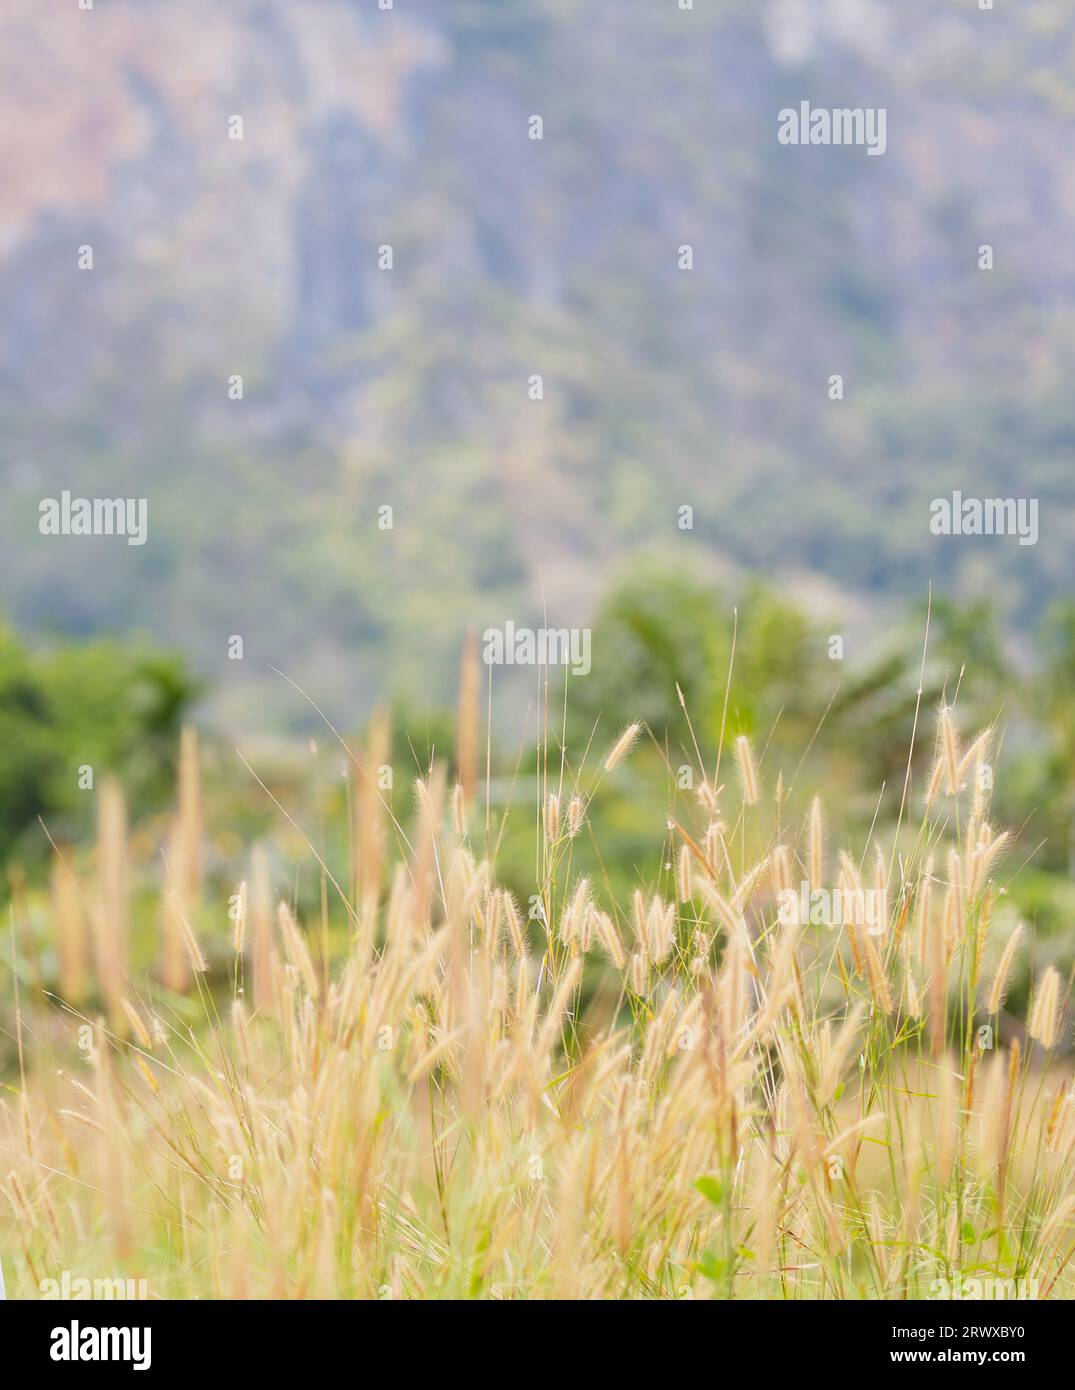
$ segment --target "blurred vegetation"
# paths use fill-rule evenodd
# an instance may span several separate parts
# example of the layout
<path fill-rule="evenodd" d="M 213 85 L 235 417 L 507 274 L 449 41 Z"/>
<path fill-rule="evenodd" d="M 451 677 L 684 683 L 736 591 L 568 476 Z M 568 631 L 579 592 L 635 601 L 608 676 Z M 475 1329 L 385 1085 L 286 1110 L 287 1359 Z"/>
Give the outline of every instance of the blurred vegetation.
<path fill-rule="evenodd" d="M 0 860 L 19 854 L 39 860 L 46 840 L 36 820 L 42 816 L 51 832 L 63 841 L 85 836 L 93 825 L 94 801 L 91 788 L 80 788 L 80 769 L 91 769 L 94 789 L 110 773 L 121 777 L 136 816 L 148 812 L 171 794 L 179 727 L 200 690 L 180 656 L 148 645 L 104 639 L 31 647 L 4 624 L 0 635 Z"/>
<path fill-rule="evenodd" d="M 607 883 L 610 898 L 620 898 L 638 880 L 639 856 L 652 842 L 653 809 L 673 800 L 694 802 L 679 784 L 681 771 L 696 763 L 695 738 L 711 768 L 724 730 L 724 755 L 740 732 L 751 735 L 771 790 L 781 778 L 793 817 L 805 814 L 804 794 L 822 794 L 836 844 L 862 845 L 872 824 L 878 840 L 891 845 L 918 711 L 910 790 L 915 821 L 933 761 L 936 712 L 943 699 L 954 706 L 965 739 L 995 724 L 993 822 L 1016 833 L 1016 847 L 1010 855 L 1013 897 L 1038 927 L 1054 932 L 1070 920 L 1073 829 L 1075 822 L 1075 603 L 1057 604 L 1034 630 L 1027 660 L 1017 665 L 1002 641 L 999 615 L 987 600 L 967 605 L 935 599 L 931 606 L 927 657 L 921 666 L 927 609 L 915 609 L 874 639 L 870 655 L 843 660 L 830 657 L 832 629 L 808 619 L 794 599 L 754 582 L 733 603 L 715 587 L 683 575 L 643 570 L 612 591 L 594 621 L 592 673 L 567 682 L 566 766 L 573 770 L 589 745 L 592 767 L 620 727 L 644 718 L 651 738 L 600 801 L 599 858 L 580 840 L 576 867 Z M 525 885 L 533 855 L 533 819 L 507 837 L 500 860 Z M 726 755 L 719 780 L 735 779 L 734 765 Z M 522 765 L 533 773 L 541 761 L 535 749 Z"/>
<path fill-rule="evenodd" d="M 670 883 L 673 837 L 655 838 L 669 816 L 700 835 L 710 814 L 698 802 L 700 780 L 727 787 L 721 806 L 737 804 L 732 744 L 740 732 L 750 735 L 757 757 L 771 832 L 794 845 L 815 792 L 824 800 L 827 846 L 861 856 L 869 840 L 887 853 L 893 848 L 914 730 L 905 832 L 919 821 L 933 757 L 937 708 L 952 703 L 963 741 L 994 724 L 992 824 L 1014 833 L 1000 876 L 1004 891 L 997 910 L 1021 915 L 1041 937 L 1040 958 L 1071 969 L 1072 861 L 1075 778 L 1075 604 L 1060 604 L 1045 614 L 1016 662 L 992 605 L 933 601 L 924 669 L 925 610 L 911 610 L 845 659 L 837 658 L 831 625 L 807 617 L 796 598 L 755 581 L 733 594 L 696 575 L 648 566 L 612 587 L 593 620 L 591 673 L 582 678 L 550 671 L 547 727 L 533 716 L 522 737 L 495 730 L 486 804 L 484 723 L 479 738 L 479 789 L 468 810 L 470 842 L 477 856 L 496 856 L 498 876 L 526 910 L 539 890 L 542 797 L 549 791 L 587 799 L 582 830 L 570 844 L 560 889 L 584 873 L 610 911 L 642 884 Z M 54 961 L 46 886 L 48 845 L 37 819 L 40 815 L 88 883 L 95 871 L 96 793 L 106 772 L 121 780 L 130 812 L 134 957 L 144 969 L 156 970 L 162 866 L 174 855 L 178 734 L 200 692 L 178 657 L 142 644 L 107 641 L 29 646 L 5 628 L 0 636 L 0 848 L 25 940 L 38 939 L 45 980 Z M 352 892 L 356 758 L 365 757 L 365 734 L 351 725 L 342 748 L 328 728 L 309 738 L 238 738 L 238 745 L 207 727 L 201 738 L 204 894 L 190 915 L 211 940 L 222 930 L 221 904 L 250 873 L 252 845 L 267 850 L 275 884 L 308 923 L 321 919 L 337 888 Z M 409 855 L 415 820 L 414 779 L 440 763 L 456 778 L 457 712 L 415 690 L 391 706 L 390 858 Z M 624 726 L 641 718 L 646 728 L 629 759 L 607 780 L 600 771 L 607 748 Z M 1030 980 L 1025 973 L 1012 983 L 1012 1007 L 1023 1005 Z M 771 846 L 739 844 L 745 869 Z M 95 791 L 79 790 L 79 767 L 93 766 Z"/>
<path fill-rule="evenodd" d="M 325 0 L 313 24 L 288 0 L 233 7 L 193 0 L 181 8 L 111 0 L 105 50 L 56 29 L 46 5 L 0 15 L 0 44 L 41 77 L 7 114 L 18 123 L 0 276 L 8 312 L 0 329 L 0 412 L 11 463 L 0 527 L 0 588 L 21 630 L 150 630 L 213 678 L 214 714 L 237 730 L 304 711 L 265 669 L 313 670 L 334 719 L 356 720 L 385 692 L 384 672 L 438 704 L 451 698 L 461 624 L 533 622 L 543 606 L 575 625 L 591 612 L 605 574 L 651 545 L 793 586 L 805 577 L 876 605 L 917 599 L 928 579 L 965 605 L 988 593 L 1009 629 L 1068 592 L 1075 531 L 1075 255 L 1057 173 L 1068 163 L 1064 57 L 1075 37 L 1071 6 L 1000 6 L 985 22 L 973 2 L 862 5 L 757 3 L 608 5 L 586 23 L 570 0 L 441 0 L 408 5 L 405 25 L 348 0 Z M 775 114 L 809 92 L 886 106 L 892 138 L 883 160 L 853 150 L 781 148 Z M 132 549 L 100 537 L 59 545 L 37 533 L 38 502 L 60 488 L 150 499 L 150 542 Z M 928 503 L 952 490 L 1041 499 L 1041 543 L 931 536 Z M 245 55 L 240 92 L 256 116 L 241 143 L 224 138 L 238 95 L 231 77 L 205 90 L 205 51 Z M 70 254 L 92 227 L 99 269 L 77 276 Z M 742 649 L 778 646 L 782 633 L 742 626 Z M 796 676 L 784 682 L 789 726 L 803 710 Z M 996 270 L 977 268 L 981 242 L 996 242 Z M 244 635 L 246 661 L 227 660 L 231 633 Z M 393 273 L 378 268 L 378 244 L 395 247 Z M 694 507 L 694 530 L 677 531 L 679 505 Z M 244 376 L 243 400 L 228 399 L 230 372 Z M 527 138 L 532 114 L 545 118 L 544 140 Z M 843 399 L 828 398 L 829 375 L 844 377 Z M 695 251 L 690 273 L 677 268 L 682 244 Z M 393 529 L 378 529 L 380 506 L 394 507 Z M 528 396 L 531 375 L 543 375 L 543 399 Z"/>
<path fill-rule="evenodd" d="M 1003 639 L 999 614 L 986 599 L 967 605 L 934 598 L 920 699 L 918 693 L 926 610 L 918 607 L 874 639 L 870 653 L 845 660 L 833 655 L 831 628 L 808 618 L 795 598 L 754 580 L 735 596 L 690 573 L 645 566 L 611 589 L 592 622 L 592 671 L 578 679 L 551 673 L 549 737 L 558 761 L 562 735 L 566 782 L 586 763 L 592 769 L 619 728 L 643 720 L 649 742 L 632 761 L 631 779 L 675 782 L 679 768 L 696 763 L 695 743 L 707 760 L 746 732 L 771 776 L 825 787 L 834 804 L 851 808 L 848 836 L 865 829 L 883 786 L 889 804 L 898 805 L 916 712 L 919 718 L 912 786 L 918 791 L 932 752 L 929 734 L 941 698 L 955 704 L 964 735 L 996 722 L 1001 746 L 993 816 L 1033 840 L 1034 868 L 1050 874 L 1071 871 L 1075 814 L 1075 601 L 1053 606 L 1033 633 L 1028 658 L 1016 664 Z M 101 640 L 34 647 L 0 627 L 0 857 L 34 856 L 36 817 L 43 816 L 68 841 L 91 829 L 91 798 L 77 786 L 80 766 L 120 775 L 136 818 L 170 809 L 177 732 L 201 692 L 178 655 L 140 644 Z M 409 815 L 406 788 L 435 761 L 455 757 L 455 712 L 413 688 L 392 706 L 394 797 Z M 492 767 L 498 797 L 526 801 L 542 754 L 534 720 L 523 746 L 496 730 Z M 221 777 L 216 818 L 247 834 L 267 825 L 265 799 L 252 780 Z M 304 798 L 313 784 L 292 738 L 265 745 L 275 792 Z M 648 816 L 659 790 L 652 786 L 637 812 Z M 615 851 L 604 870 L 621 879 Z"/>

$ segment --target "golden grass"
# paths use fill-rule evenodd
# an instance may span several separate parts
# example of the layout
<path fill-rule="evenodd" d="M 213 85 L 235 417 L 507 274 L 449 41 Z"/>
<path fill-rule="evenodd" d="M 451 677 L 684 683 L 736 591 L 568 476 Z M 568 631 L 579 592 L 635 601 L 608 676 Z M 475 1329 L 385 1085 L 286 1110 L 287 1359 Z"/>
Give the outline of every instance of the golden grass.
<path fill-rule="evenodd" d="M 165 1297 L 903 1298 L 928 1296 L 936 1279 L 1028 1280 L 1041 1298 L 1069 1292 L 1075 1095 L 1058 1053 L 1065 987 L 1054 969 L 1038 979 L 1028 1031 L 1000 1014 L 1018 939 L 997 908 L 1005 838 L 993 832 L 976 771 L 985 741 L 961 755 L 952 711 L 943 709 L 925 815 L 888 850 L 834 855 L 826 884 L 825 809 L 815 797 L 793 821 L 783 789 L 767 795 L 763 767 L 744 738 L 734 744 L 742 795 L 726 812 L 701 767 L 694 824 L 654 816 L 661 870 L 625 904 L 613 904 L 571 870 L 572 846 L 641 729 L 625 729 L 592 779 L 542 794 L 534 895 L 525 913 L 472 844 L 466 821 L 478 796 L 474 725 L 460 738 L 467 784 L 448 797 L 443 768 L 421 782 L 403 852 L 389 873 L 376 769 L 387 757 L 387 723 L 380 715 L 356 765 L 351 892 L 326 873 L 345 950 L 299 923 L 259 851 L 213 936 L 198 940 L 187 914 L 199 892 L 196 749 L 188 739 L 169 884 L 162 889 L 166 972 L 188 992 L 174 997 L 127 979 L 127 829 L 119 788 L 103 789 L 97 881 L 76 893 L 68 860 L 55 865 L 52 928 L 63 986 L 85 988 L 84 903 L 92 923 L 101 1018 L 22 999 L 18 1029 L 22 1077 L 0 1108 L 2 1193 L 11 1218 L 4 1266 L 11 1295 L 36 1296 L 39 1281 L 68 1268 L 84 1275 L 129 1274 Z M 817 924 L 788 907 L 803 882 L 854 906 L 842 925 Z M 879 930 L 862 909 L 867 888 L 884 907 Z"/>

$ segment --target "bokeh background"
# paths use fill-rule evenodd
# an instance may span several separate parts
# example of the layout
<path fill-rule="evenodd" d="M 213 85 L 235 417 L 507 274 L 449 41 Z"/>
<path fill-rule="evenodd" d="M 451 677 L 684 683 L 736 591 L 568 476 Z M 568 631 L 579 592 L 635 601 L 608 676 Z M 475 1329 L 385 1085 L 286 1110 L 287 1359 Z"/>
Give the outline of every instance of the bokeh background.
<path fill-rule="evenodd" d="M 901 785 L 916 697 L 927 592 L 934 593 L 925 708 L 956 692 L 964 732 L 998 716 L 1005 734 L 996 813 L 1020 829 L 1012 892 L 1062 956 L 1072 903 L 1075 626 L 1070 584 L 1075 533 L 1075 86 L 1075 11 L 1069 0 L 1031 0 L 986 11 L 968 0 L 594 0 L 271 0 L 6 1 L 0 14 L 0 457 L 5 505 L 0 510 L 0 853 L 18 884 L 45 849 L 38 816 L 71 844 L 87 838 L 94 816 L 73 769 L 87 763 L 121 776 L 148 847 L 169 807 L 179 725 L 200 724 L 220 871 L 273 808 L 236 790 L 235 743 L 256 751 L 297 806 L 318 798 L 339 769 L 310 770 L 325 728 L 282 670 L 350 735 L 380 701 L 393 705 L 396 759 L 412 771 L 452 744 L 452 713 L 465 634 L 505 622 L 593 626 L 593 673 L 569 683 L 568 746 L 643 717 L 674 768 L 687 741 L 676 680 L 710 749 L 721 728 L 734 606 L 740 634 L 726 732 L 752 734 L 772 767 L 794 768 L 828 709 L 812 758 L 848 835 L 868 828 L 880 789 Z M 968 495 L 1039 498 L 1040 543 L 931 536 L 928 503 L 958 488 Z M 38 502 L 67 488 L 75 495 L 147 497 L 149 542 L 40 536 Z M 777 111 L 801 102 L 888 109 L 888 152 L 778 145 Z M 526 771 L 538 725 L 531 675 L 497 672 L 497 759 Z M 644 815 L 612 805 L 606 868 L 631 882 Z M 643 753 L 626 781 L 666 778 L 665 760 Z M 831 634 L 844 636 L 844 661 L 829 659 Z M 981 245 L 994 247 L 995 269 L 979 270 Z"/>

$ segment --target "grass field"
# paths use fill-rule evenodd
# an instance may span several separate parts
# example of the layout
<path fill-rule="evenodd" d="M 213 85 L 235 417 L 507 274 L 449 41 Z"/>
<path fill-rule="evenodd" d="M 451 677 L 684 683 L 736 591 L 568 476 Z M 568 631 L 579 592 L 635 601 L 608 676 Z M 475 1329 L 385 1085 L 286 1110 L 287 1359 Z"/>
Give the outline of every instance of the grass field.
<path fill-rule="evenodd" d="M 57 854 L 50 899 L 29 940 L 14 928 L 17 1064 L 0 1106 L 2 1256 L 9 1297 L 35 1297 L 65 1270 L 88 1279 L 141 1279 L 152 1298 L 897 1298 L 946 1296 L 1071 1296 L 1075 1094 L 1066 1057 L 1069 983 L 1052 966 L 1036 971 L 1026 1019 L 1005 1012 L 1006 987 L 1036 943 L 1003 906 L 1007 835 L 989 823 L 994 729 L 961 737 L 950 708 L 917 734 L 936 748 L 929 786 L 898 788 L 884 826 L 846 849 L 833 842 L 824 790 L 774 779 L 746 737 L 693 768 L 690 808 L 651 806 L 653 857 L 626 901 L 610 901 L 604 881 L 572 869 L 577 846 L 599 835 L 602 803 L 647 738 L 637 725 L 572 771 L 546 729 L 535 800 L 533 896 L 525 903 L 497 884 L 498 828 L 479 769 L 484 759 L 473 682 L 460 713 L 457 754 L 418 780 L 406 817 L 393 814 L 378 782 L 388 733 L 377 719 L 362 746 L 343 746 L 350 770 L 347 864 L 333 866 L 318 847 L 324 837 L 280 813 L 317 872 L 320 906 L 300 921 L 297 897 L 259 849 L 229 895 L 206 895 L 199 755 L 193 734 L 183 738 L 177 813 L 156 891 L 154 969 L 136 972 L 131 963 L 131 833 L 116 784 L 99 789 L 99 843 L 87 869 Z"/>

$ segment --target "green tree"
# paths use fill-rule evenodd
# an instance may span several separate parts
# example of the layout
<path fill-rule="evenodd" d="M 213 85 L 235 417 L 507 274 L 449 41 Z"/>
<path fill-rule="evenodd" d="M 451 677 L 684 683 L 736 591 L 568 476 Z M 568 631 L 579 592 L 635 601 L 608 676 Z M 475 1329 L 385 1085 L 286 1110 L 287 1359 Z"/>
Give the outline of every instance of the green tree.
<path fill-rule="evenodd" d="M 103 774 L 120 774 L 136 812 L 158 802 L 168 794 L 179 727 L 199 690 L 180 657 L 148 646 L 105 640 L 35 649 L 26 644 L 10 626 L 0 626 L 0 858 L 7 859 L 23 836 L 29 841 L 39 815 L 61 836 L 85 831 L 92 817 L 92 797 L 79 787 L 79 768 L 92 767 L 95 787 Z"/>

